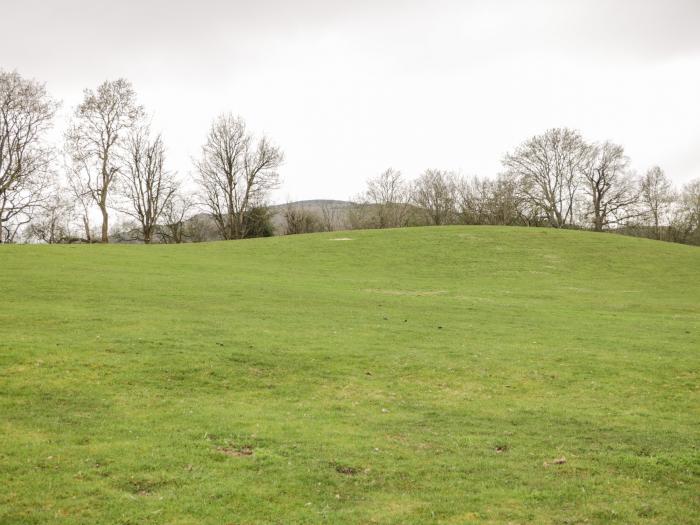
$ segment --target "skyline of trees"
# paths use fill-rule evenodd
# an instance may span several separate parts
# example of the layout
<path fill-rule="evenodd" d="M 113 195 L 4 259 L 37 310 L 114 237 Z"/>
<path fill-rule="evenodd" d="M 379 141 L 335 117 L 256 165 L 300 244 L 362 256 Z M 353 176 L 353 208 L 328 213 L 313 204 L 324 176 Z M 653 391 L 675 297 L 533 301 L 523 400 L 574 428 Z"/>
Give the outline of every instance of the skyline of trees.
<path fill-rule="evenodd" d="M 118 230 L 120 240 L 176 243 L 214 238 L 235 239 L 271 234 L 271 217 L 268 209 L 270 192 L 279 186 L 279 172 L 285 153 L 266 136 L 255 137 L 241 117 L 225 112 L 214 118 L 190 174 L 184 179 L 168 167 L 167 149 L 160 132 L 152 132 L 147 111 L 138 103 L 135 89 L 126 78 L 103 82 L 95 89 L 84 89 L 82 101 L 72 110 L 62 150 L 48 143 L 47 137 L 59 105 L 39 82 L 22 78 L 17 72 L 0 71 L 0 242 L 109 242 Z M 555 127 L 525 140 L 502 157 L 503 171 L 492 177 L 463 177 L 449 170 L 429 168 L 410 180 L 393 167 L 368 180 L 366 188 L 344 211 L 325 204 L 320 210 L 287 207 L 282 214 L 287 223 L 280 231 L 290 234 L 341 228 L 386 228 L 415 225 L 472 224 L 498 224 L 615 231 L 679 242 L 700 243 L 700 178 L 677 189 L 658 165 L 637 176 L 622 146 L 608 141 L 592 144 L 576 130 Z M 109 228 L 112 211 L 120 221 Z M 92 219 L 101 217 L 97 232 Z"/>

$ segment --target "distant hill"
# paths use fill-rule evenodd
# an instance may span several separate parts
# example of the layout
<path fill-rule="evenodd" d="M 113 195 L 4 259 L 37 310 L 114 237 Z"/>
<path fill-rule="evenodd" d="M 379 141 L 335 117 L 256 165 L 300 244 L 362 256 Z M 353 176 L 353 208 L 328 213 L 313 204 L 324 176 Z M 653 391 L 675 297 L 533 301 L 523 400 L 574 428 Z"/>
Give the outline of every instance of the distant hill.
<path fill-rule="evenodd" d="M 303 210 L 313 214 L 320 219 L 332 223 L 332 230 L 340 230 L 349 228 L 349 224 L 348 213 L 353 204 L 352 202 L 339 200 L 317 199 L 312 200 L 304 200 L 281 204 L 272 205 L 269 208 L 272 214 L 272 221 L 276 234 L 280 235 L 284 233 L 286 224 L 284 214 L 287 209 Z"/>
<path fill-rule="evenodd" d="M 326 199 L 313 199 L 309 200 L 294 201 L 289 203 L 275 204 L 268 207 L 271 209 L 276 209 L 283 208 L 287 206 L 302 207 L 316 207 L 320 208 L 326 206 L 339 207 L 339 208 L 352 206 L 354 204 L 350 201 Z"/>

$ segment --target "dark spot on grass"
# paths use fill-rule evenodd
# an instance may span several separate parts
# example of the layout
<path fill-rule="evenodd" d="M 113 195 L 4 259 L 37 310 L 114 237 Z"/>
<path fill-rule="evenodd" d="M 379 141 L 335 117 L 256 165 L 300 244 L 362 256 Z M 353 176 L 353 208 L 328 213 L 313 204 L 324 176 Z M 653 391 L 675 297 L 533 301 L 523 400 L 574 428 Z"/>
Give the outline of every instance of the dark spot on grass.
<path fill-rule="evenodd" d="M 249 456 L 253 455 L 253 448 L 247 444 L 242 446 L 235 446 L 217 447 L 217 451 L 221 453 L 230 457 L 242 457 Z"/>
<path fill-rule="evenodd" d="M 653 507 L 649 504 L 645 504 L 643 505 L 637 509 L 637 512 L 640 517 L 647 518 L 653 517 L 657 514 Z"/>
<path fill-rule="evenodd" d="M 122 485 L 123 489 L 135 495 L 144 496 L 149 496 L 153 494 L 163 487 L 169 484 L 169 481 L 162 480 L 144 479 L 132 478 Z"/>
<path fill-rule="evenodd" d="M 499 444 L 501 445 L 497 445 L 494 449 L 496 453 L 503 453 L 507 451 L 509 447 L 505 444 Z"/>
<path fill-rule="evenodd" d="M 351 476 L 357 475 L 361 470 L 360 468 L 339 464 L 332 464 L 337 472 L 344 475 Z"/>
<path fill-rule="evenodd" d="M 566 463 L 567 462 L 566 458 L 563 456 L 559 458 L 557 458 L 549 462 L 545 461 L 543 464 L 544 467 L 547 467 L 555 465 L 561 465 Z"/>

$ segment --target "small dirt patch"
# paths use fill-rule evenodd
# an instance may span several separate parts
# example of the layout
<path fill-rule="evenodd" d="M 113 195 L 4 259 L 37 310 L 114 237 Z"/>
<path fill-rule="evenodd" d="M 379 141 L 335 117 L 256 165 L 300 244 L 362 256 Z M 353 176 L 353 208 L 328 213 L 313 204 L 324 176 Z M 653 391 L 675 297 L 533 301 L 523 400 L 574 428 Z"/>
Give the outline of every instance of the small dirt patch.
<path fill-rule="evenodd" d="M 249 456 L 253 455 L 253 448 L 249 446 L 245 445 L 246 446 L 236 447 L 232 446 L 228 447 L 217 447 L 216 450 L 222 454 L 232 457 L 240 457 Z"/>
<path fill-rule="evenodd" d="M 351 238 L 343 237 L 341 238 L 336 238 L 328 239 L 331 241 L 349 241 L 354 240 Z"/>
<path fill-rule="evenodd" d="M 340 464 L 332 464 L 336 472 L 344 475 L 351 476 L 356 475 L 361 472 L 361 468 Z"/>
<path fill-rule="evenodd" d="M 563 457 L 557 458 L 555 459 L 550 462 L 545 461 L 543 464 L 544 467 L 549 467 L 549 466 L 565 464 L 567 462 L 566 458 L 562 456 Z"/>
<path fill-rule="evenodd" d="M 132 494 L 144 497 L 145 496 L 150 496 L 157 492 L 161 488 L 169 484 L 169 482 L 164 480 L 138 479 L 133 478 L 121 484 L 121 488 Z"/>

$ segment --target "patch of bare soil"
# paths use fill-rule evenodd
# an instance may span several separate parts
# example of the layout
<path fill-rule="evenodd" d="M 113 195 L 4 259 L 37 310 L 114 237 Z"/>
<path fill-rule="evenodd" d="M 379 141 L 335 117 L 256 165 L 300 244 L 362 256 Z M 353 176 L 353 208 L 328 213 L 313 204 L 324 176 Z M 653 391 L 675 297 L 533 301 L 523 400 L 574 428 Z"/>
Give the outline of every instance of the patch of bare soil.
<path fill-rule="evenodd" d="M 339 464 L 332 464 L 334 467 L 336 472 L 346 475 L 351 476 L 357 475 L 361 472 L 360 468 Z"/>
<path fill-rule="evenodd" d="M 559 465 L 564 464 L 567 462 L 566 458 L 562 456 L 562 457 L 555 459 L 550 462 L 545 461 L 543 464 L 544 467 L 548 467 L 554 465 Z"/>
<path fill-rule="evenodd" d="M 249 446 L 245 445 L 246 446 L 236 447 L 232 446 L 226 447 L 217 447 L 217 451 L 225 455 L 232 457 L 240 457 L 249 456 L 253 455 L 253 448 Z"/>
<path fill-rule="evenodd" d="M 132 478 L 122 485 L 124 489 L 132 494 L 144 497 L 153 495 L 161 488 L 169 484 L 169 481 L 140 479 Z"/>

